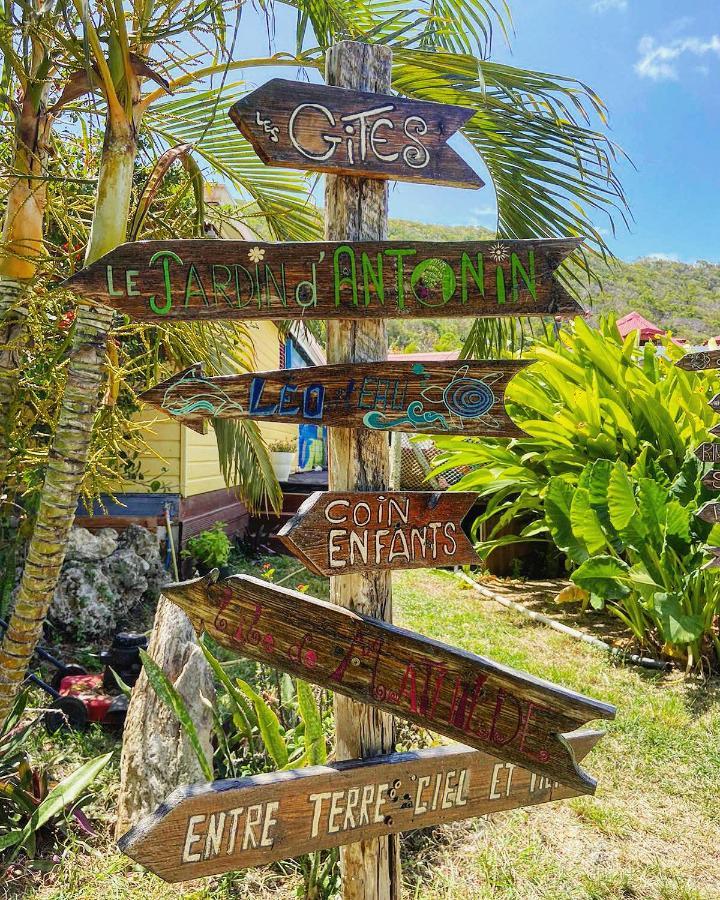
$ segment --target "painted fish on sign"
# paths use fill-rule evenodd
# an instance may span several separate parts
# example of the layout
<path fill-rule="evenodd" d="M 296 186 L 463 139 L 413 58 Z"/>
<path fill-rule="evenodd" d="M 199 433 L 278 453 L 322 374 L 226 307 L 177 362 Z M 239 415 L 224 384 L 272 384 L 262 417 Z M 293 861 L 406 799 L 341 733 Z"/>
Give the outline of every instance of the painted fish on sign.
<path fill-rule="evenodd" d="M 61 287 L 111 306 L 137 320 L 155 322 L 173 320 L 408 318 L 559 315 L 568 317 L 584 313 L 582 308 L 553 275 L 559 264 L 583 243 L 578 239 L 463 242 L 256 243 L 218 240 L 141 241 L 123 244 L 62 283 Z"/>
<path fill-rule="evenodd" d="M 229 116 L 266 164 L 304 170 L 478 189 L 484 182 L 446 142 L 473 116 L 474 110 L 462 107 L 324 85 L 273 79 L 234 104 L 229 112 Z"/>
<path fill-rule="evenodd" d="M 248 418 L 260 421 L 313 424 L 340 427 L 357 427 L 380 431 L 414 431 L 434 434 L 449 433 L 503 437 L 516 437 L 524 434 L 509 417 L 504 406 L 505 391 L 509 380 L 531 362 L 520 360 L 483 361 L 464 360 L 452 362 L 413 362 L 391 361 L 361 364 L 325 366 L 228 376 L 204 377 L 200 363 L 144 392 L 140 397 L 191 429 L 204 433 L 210 418 Z"/>
<path fill-rule="evenodd" d="M 577 796 L 580 792 L 484 753 L 458 745 L 375 757 L 366 761 L 351 761 L 178 788 L 159 808 L 124 835 L 118 843 L 122 851 L 168 882 L 179 882 L 255 866 L 385 834 L 409 830 Z M 602 732 L 580 731 L 565 736 L 576 760 L 580 762 L 602 736 Z"/>
<path fill-rule="evenodd" d="M 594 792 L 595 781 L 578 767 L 562 736 L 597 718 L 614 718 L 614 707 L 395 626 L 248 576 L 233 576 L 215 584 L 216 574 L 164 587 L 163 594 L 186 612 L 198 633 L 205 632 L 228 649 L 364 703 L 369 704 L 524 767 L 586 793 Z"/>
<path fill-rule="evenodd" d="M 464 565 L 478 563 L 478 558 L 462 527 L 462 521 L 478 497 L 473 493 L 449 492 L 316 492 L 311 495 L 277 534 L 287 549 L 303 561 L 313 571 L 322 575 L 338 575 L 379 570 Z"/>

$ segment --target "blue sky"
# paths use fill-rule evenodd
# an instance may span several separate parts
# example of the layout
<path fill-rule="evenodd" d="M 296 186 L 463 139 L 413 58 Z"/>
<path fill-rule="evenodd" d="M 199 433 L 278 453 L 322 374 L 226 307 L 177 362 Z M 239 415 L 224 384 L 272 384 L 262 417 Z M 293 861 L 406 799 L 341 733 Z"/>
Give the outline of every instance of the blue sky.
<path fill-rule="evenodd" d="M 607 239 L 614 253 L 626 260 L 655 254 L 690 262 L 700 258 L 720 263 L 720 7 L 717 0 L 694 0 L 683 4 L 662 0 L 511 0 L 515 29 L 510 47 L 497 35 L 492 56 L 496 61 L 577 78 L 591 86 L 608 105 L 611 137 L 627 152 L 635 166 L 623 162 L 619 169 L 634 218 L 629 231 L 620 221 L 615 238 L 608 230 Z M 445 224 L 477 224 L 493 227 L 495 214 L 492 187 L 476 191 L 396 183 L 391 190 L 391 216 Z M 278 50 L 294 47 L 294 19 L 282 15 L 277 23 L 275 43 Z M 257 40 L 268 47 L 262 24 L 247 17 L 241 29 L 243 50 Z M 267 71 L 246 74 L 259 83 L 273 76 Z M 472 150 L 463 154 L 483 174 L 478 158 Z"/>

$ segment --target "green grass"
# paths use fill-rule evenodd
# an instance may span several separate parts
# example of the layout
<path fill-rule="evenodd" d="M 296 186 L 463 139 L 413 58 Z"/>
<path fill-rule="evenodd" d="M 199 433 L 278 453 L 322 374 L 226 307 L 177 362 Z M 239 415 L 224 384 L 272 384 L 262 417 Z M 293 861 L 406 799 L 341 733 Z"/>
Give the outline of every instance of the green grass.
<path fill-rule="evenodd" d="M 608 701 L 619 707 L 617 721 L 603 724 L 608 733 L 583 764 L 600 782 L 596 796 L 579 798 L 405 836 L 404 858 L 405 898 L 416 900 L 626 900 L 717 900 L 720 894 L 720 806 L 716 798 L 720 781 L 720 682 L 698 683 L 612 663 L 606 655 L 488 602 L 446 573 L 421 571 L 399 574 L 395 580 L 395 618 L 399 624 Z M 290 864 L 170 887 L 114 852 L 111 830 L 118 761 L 114 761 L 89 812 L 101 830 L 97 839 L 68 838 L 61 864 L 49 875 L 18 879 L 19 896 L 40 900 L 164 900 L 168 898 L 293 898 L 300 879 Z M 43 742 L 43 752 L 58 754 L 65 767 L 104 750 L 108 736 L 95 732 L 82 737 Z M 275 581 L 299 567 L 295 560 L 276 564 Z M 307 573 L 298 574 L 300 583 L 311 583 Z"/>

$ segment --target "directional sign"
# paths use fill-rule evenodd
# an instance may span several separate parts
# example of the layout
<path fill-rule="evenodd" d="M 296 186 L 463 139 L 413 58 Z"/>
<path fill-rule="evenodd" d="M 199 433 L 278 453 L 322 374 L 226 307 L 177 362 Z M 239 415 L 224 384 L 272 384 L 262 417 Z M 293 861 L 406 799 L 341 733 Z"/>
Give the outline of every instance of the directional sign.
<path fill-rule="evenodd" d="M 710 490 L 716 490 L 720 491 L 720 469 L 716 469 L 708 472 L 702 479 L 703 486 Z"/>
<path fill-rule="evenodd" d="M 708 523 L 713 524 L 720 523 L 720 503 L 714 502 L 707 502 L 696 513 L 697 517 Z"/>
<path fill-rule="evenodd" d="M 475 114 L 468 108 L 294 81 L 274 78 L 233 105 L 229 112 L 230 117 L 266 164 L 305 170 L 375 178 L 428 183 L 477 189 L 485 183 L 446 142 Z"/>
<path fill-rule="evenodd" d="M 248 418 L 263 421 L 366 428 L 384 431 L 411 431 L 435 434 L 450 433 L 503 437 L 525 436 L 505 412 L 504 395 L 509 380 L 530 363 L 516 360 L 490 361 L 461 360 L 448 362 L 407 362 L 389 361 L 361 364 L 326 366 L 206 378 L 199 363 L 143 393 L 140 397 L 190 428 L 203 433 L 210 418 Z"/>
<path fill-rule="evenodd" d="M 720 394 L 717 394 L 710 400 L 709 404 L 714 411 L 720 412 Z"/>
<path fill-rule="evenodd" d="M 720 461 L 720 443 L 706 442 L 700 445 L 694 452 L 697 458 L 704 462 L 715 463 Z"/>
<path fill-rule="evenodd" d="M 288 549 L 312 570 L 321 575 L 338 575 L 382 569 L 400 569 L 475 564 L 479 560 L 460 524 L 478 497 L 475 493 L 435 492 L 365 492 L 351 493 L 317 492 L 309 496 L 292 519 L 286 523 L 277 535 Z"/>
<path fill-rule="evenodd" d="M 122 851 L 168 882 L 179 882 L 246 868 L 382 835 L 578 796 L 578 791 L 484 753 L 457 745 L 413 752 L 388 754 L 365 761 L 352 761 L 182 787 L 171 794 L 162 805 L 123 836 L 118 843 Z M 577 761 L 581 761 L 602 736 L 602 732 L 578 731 L 565 737 Z"/>
<path fill-rule="evenodd" d="M 711 547 L 707 548 L 708 552 L 712 554 L 713 558 L 701 567 L 704 570 L 720 569 L 720 547 Z"/>
<path fill-rule="evenodd" d="M 562 261 L 582 243 L 579 239 L 461 242 L 272 243 L 214 240 L 146 241 L 123 244 L 63 283 L 63 287 L 111 306 L 137 320 L 159 323 L 171 320 L 407 318 L 578 315 L 584 310 L 552 275 Z"/>
<path fill-rule="evenodd" d="M 562 736 L 597 718 L 613 719 L 616 708 L 466 652 L 335 605 L 247 576 L 233 576 L 215 584 L 215 574 L 163 588 L 164 595 L 186 612 L 198 633 L 206 631 L 213 639 L 230 650 L 401 717 L 546 776 L 585 793 L 594 793 L 595 781 L 578 767 Z"/>
<path fill-rule="evenodd" d="M 700 371 L 720 368 L 720 349 L 718 350 L 711 350 L 685 354 L 675 365 L 687 371 Z"/>
<path fill-rule="evenodd" d="M 709 430 L 711 434 L 715 436 L 720 437 L 720 423 Z"/>

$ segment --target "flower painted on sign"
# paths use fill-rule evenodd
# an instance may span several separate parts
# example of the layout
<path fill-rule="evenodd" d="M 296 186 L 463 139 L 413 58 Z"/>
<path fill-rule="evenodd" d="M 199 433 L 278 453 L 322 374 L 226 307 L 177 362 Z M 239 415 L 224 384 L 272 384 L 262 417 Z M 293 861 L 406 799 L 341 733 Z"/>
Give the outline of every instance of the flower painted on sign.
<path fill-rule="evenodd" d="M 258 247 L 254 247 L 248 252 L 248 256 L 251 262 L 256 264 L 262 261 L 265 255 L 265 250 Z"/>
<path fill-rule="evenodd" d="M 489 249 L 489 254 L 493 261 L 499 263 L 505 261 L 509 256 L 509 250 L 507 246 L 499 242 L 492 245 Z"/>

